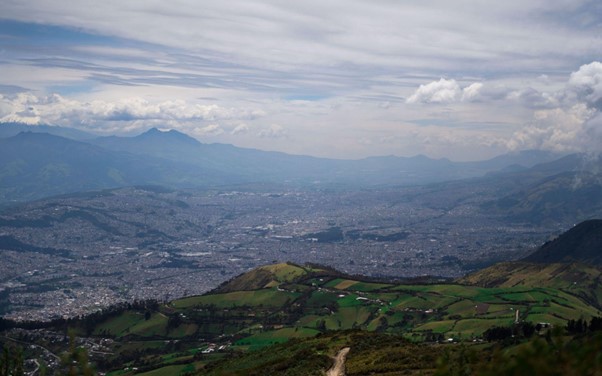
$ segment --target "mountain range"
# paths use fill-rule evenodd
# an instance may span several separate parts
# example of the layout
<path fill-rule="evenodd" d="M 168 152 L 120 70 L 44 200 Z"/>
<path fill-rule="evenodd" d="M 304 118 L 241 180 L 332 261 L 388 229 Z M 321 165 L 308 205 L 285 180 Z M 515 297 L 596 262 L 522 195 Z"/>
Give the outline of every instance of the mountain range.
<path fill-rule="evenodd" d="M 556 163 L 561 155 L 540 151 L 527 151 L 504 155 L 482 162 L 455 162 L 445 159 L 432 159 L 424 156 L 406 157 L 385 156 L 353 160 L 336 160 L 241 148 L 223 144 L 205 144 L 176 130 L 162 131 L 154 128 L 134 137 L 99 137 L 72 129 L 52 126 L 28 126 L 16 124 L 0 124 L 0 202 L 9 202 L 29 200 L 54 195 L 88 190 L 150 184 L 176 188 L 231 186 L 245 184 L 275 184 L 309 188 L 357 188 L 417 185 L 485 176 L 492 178 L 506 177 L 521 179 L 525 175 L 542 177 L 573 171 L 579 167 L 578 155 L 568 162 Z M 551 163 L 550 171 L 533 170 L 545 163 Z"/>

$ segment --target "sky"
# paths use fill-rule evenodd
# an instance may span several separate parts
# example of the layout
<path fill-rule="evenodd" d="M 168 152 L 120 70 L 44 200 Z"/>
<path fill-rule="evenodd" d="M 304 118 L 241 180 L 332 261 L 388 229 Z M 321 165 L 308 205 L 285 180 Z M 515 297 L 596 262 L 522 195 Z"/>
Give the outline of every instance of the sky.
<path fill-rule="evenodd" d="M 226 1 L 158 0 L 2 0 L 0 7 L 0 122 L 18 122 L 71 127 L 101 135 L 135 135 L 153 127 L 179 130 L 207 143 L 226 143 L 245 147 L 332 158 L 356 159 L 380 155 L 445 157 L 457 161 L 486 159 L 504 153 L 529 149 L 597 153 L 602 151 L 602 2 L 573 0 L 485 1 L 322 0 L 286 1 L 230 0 Z"/>

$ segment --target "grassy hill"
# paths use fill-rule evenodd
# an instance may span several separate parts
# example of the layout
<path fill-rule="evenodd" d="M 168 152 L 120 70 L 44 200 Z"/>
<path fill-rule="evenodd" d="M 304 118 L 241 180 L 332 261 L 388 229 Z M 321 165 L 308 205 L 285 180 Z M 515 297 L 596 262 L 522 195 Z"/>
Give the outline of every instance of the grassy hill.
<path fill-rule="evenodd" d="M 602 267 L 577 263 L 557 263 L 551 264 L 520 262 L 499 263 L 461 278 L 455 282 L 465 285 L 486 287 L 491 288 L 495 287 L 510 288 L 520 287 L 529 288 L 534 288 L 542 286 L 553 288 L 578 297 L 587 303 L 602 310 L 602 281 L 601 277 Z"/>
<path fill-rule="evenodd" d="M 339 348 L 351 345 L 353 350 L 349 355 L 348 374 L 365 374 L 386 366 L 388 360 L 384 355 L 390 350 L 411 357 L 420 342 L 479 339 L 489 328 L 513 325 L 517 314 L 520 320 L 535 323 L 546 322 L 563 328 L 568 320 L 587 319 L 602 315 L 597 304 L 600 292 L 588 290 L 599 274 L 596 268 L 582 265 L 539 265 L 539 270 L 525 263 L 522 270 L 505 264 L 498 265 L 495 273 L 474 274 L 453 284 L 406 284 L 378 282 L 348 276 L 325 268 L 287 264 L 275 264 L 261 267 L 235 278 L 209 294 L 184 298 L 151 308 L 127 309 L 92 321 L 88 326 L 75 324 L 82 336 L 86 330 L 94 337 L 113 338 L 112 354 L 106 362 L 120 365 L 120 371 L 110 375 L 131 375 L 134 367 L 148 375 L 175 375 L 202 370 L 201 374 L 231 375 L 262 374 L 259 370 L 274 370 L 284 366 L 286 357 L 292 354 L 307 360 L 298 366 L 310 374 L 320 374 Z M 132 371 L 123 371 L 123 363 L 132 367 Z M 354 356 L 363 359 L 353 367 Z M 371 342 L 376 347 L 358 344 Z M 433 350 L 433 362 L 438 350 Z"/>
<path fill-rule="evenodd" d="M 258 267 L 248 272 L 238 276 L 215 289 L 214 293 L 224 293 L 236 291 L 243 291 L 254 290 L 273 287 L 277 286 L 283 283 L 291 283 L 306 278 L 310 275 L 315 276 L 333 274 L 335 271 L 328 271 L 322 268 L 313 268 L 309 266 L 302 266 L 286 263 L 282 263 Z"/>
<path fill-rule="evenodd" d="M 602 220 L 588 220 L 578 224 L 552 241 L 546 243 L 521 261 L 500 263 L 458 279 L 456 282 L 460 284 L 490 288 L 496 287 L 507 288 L 521 287 L 525 288 L 548 287 L 576 296 L 598 309 L 602 308 Z"/>
<path fill-rule="evenodd" d="M 418 342 L 431 333 L 441 334 L 446 338 L 471 338 L 479 336 L 490 327 L 508 325 L 514 322 L 517 309 L 522 320 L 534 322 L 548 322 L 560 325 L 571 319 L 598 316 L 601 312 L 586 302 L 586 298 L 595 299 L 596 294 L 585 295 L 589 283 L 594 280 L 596 270 L 576 265 L 570 268 L 550 267 L 525 279 L 518 275 L 505 281 L 498 280 L 489 287 L 474 286 L 474 275 L 462 281 L 467 285 L 452 284 L 402 285 L 370 282 L 327 274 L 325 270 L 288 264 L 277 264 L 256 269 L 235 279 L 209 294 L 178 299 L 162 307 L 163 328 L 152 322 L 161 320 L 152 315 L 149 324 L 143 326 L 147 331 L 141 329 L 142 314 L 137 319 L 116 318 L 107 327 L 119 328 L 119 333 L 132 337 L 152 337 L 173 338 L 181 336 L 167 328 L 168 317 L 179 316 L 177 328 L 186 327 L 176 333 L 187 333 L 209 339 L 225 336 L 232 338 L 235 346 L 252 349 L 286 341 L 290 338 L 311 336 L 324 331 L 355 329 L 401 334 Z M 575 285 L 578 275 L 583 286 Z M 129 322 L 129 326 L 123 326 L 123 322 Z M 564 271 L 561 279 L 556 278 Z M 544 283 L 544 278 L 552 282 Z"/>
<path fill-rule="evenodd" d="M 490 328 L 515 327 L 517 314 L 520 322 L 550 323 L 557 328 L 564 328 L 569 320 L 590 319 L 602 315 L 599 309 L 598 268 L 578 264 L 513 264 L 505 263 L 466 277 L 454 283 L 422 284 L 377 281 L 345 275 L 327 268 L 289 264 L 277 264 L 260 267 L 235 278 L 208 294 L 183 298 L 167 303 L 133 304 L 85 318 L 56 324 L 53 331 L 66 331 L 69 326 L 82 338 L 81 343 L 98 343 L 99 348 L 91 351 L 92 360 L 110 376 L 133 375 L 259 375 L 263 374 L 320 375 L 333 363 L 332 357 L 342 348 L 351 347 L 346 363 L 348 375 L 378 374 L 401 375 L 434 374 L 437 359 L 459 348 L 446 343 L 462 341 L 477 349 L 491 346 L 481 341 Z M 57 353 L 65 350 L 66 342 L 53 340 L 41 343 Z"/>

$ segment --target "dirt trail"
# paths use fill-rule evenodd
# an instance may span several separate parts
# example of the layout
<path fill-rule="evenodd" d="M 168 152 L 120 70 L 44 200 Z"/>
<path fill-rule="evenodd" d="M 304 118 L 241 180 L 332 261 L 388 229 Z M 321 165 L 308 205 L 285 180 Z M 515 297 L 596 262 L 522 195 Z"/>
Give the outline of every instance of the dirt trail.
<path fill-rule="evenodd" d="M 349 346 L 341 349 L 335 357 L 335 361 L 333 365 L 327 372 L 326 376 L 345 376 L 345 365 L 346 357 L 350 350 Z"/>

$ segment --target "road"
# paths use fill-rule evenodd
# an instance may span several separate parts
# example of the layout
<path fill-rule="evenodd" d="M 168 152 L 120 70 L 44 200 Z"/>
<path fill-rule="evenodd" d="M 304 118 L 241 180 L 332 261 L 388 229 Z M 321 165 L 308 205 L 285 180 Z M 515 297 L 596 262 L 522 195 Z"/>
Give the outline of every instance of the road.
<path fill-rule="evenodd" d="M 333 366 L 327 371 L 327 376 L 345 376 L 345 363 L 347 355 L 350 351 L 350 347 L 345 347 L 339 351 L 335 357 Z"/>

